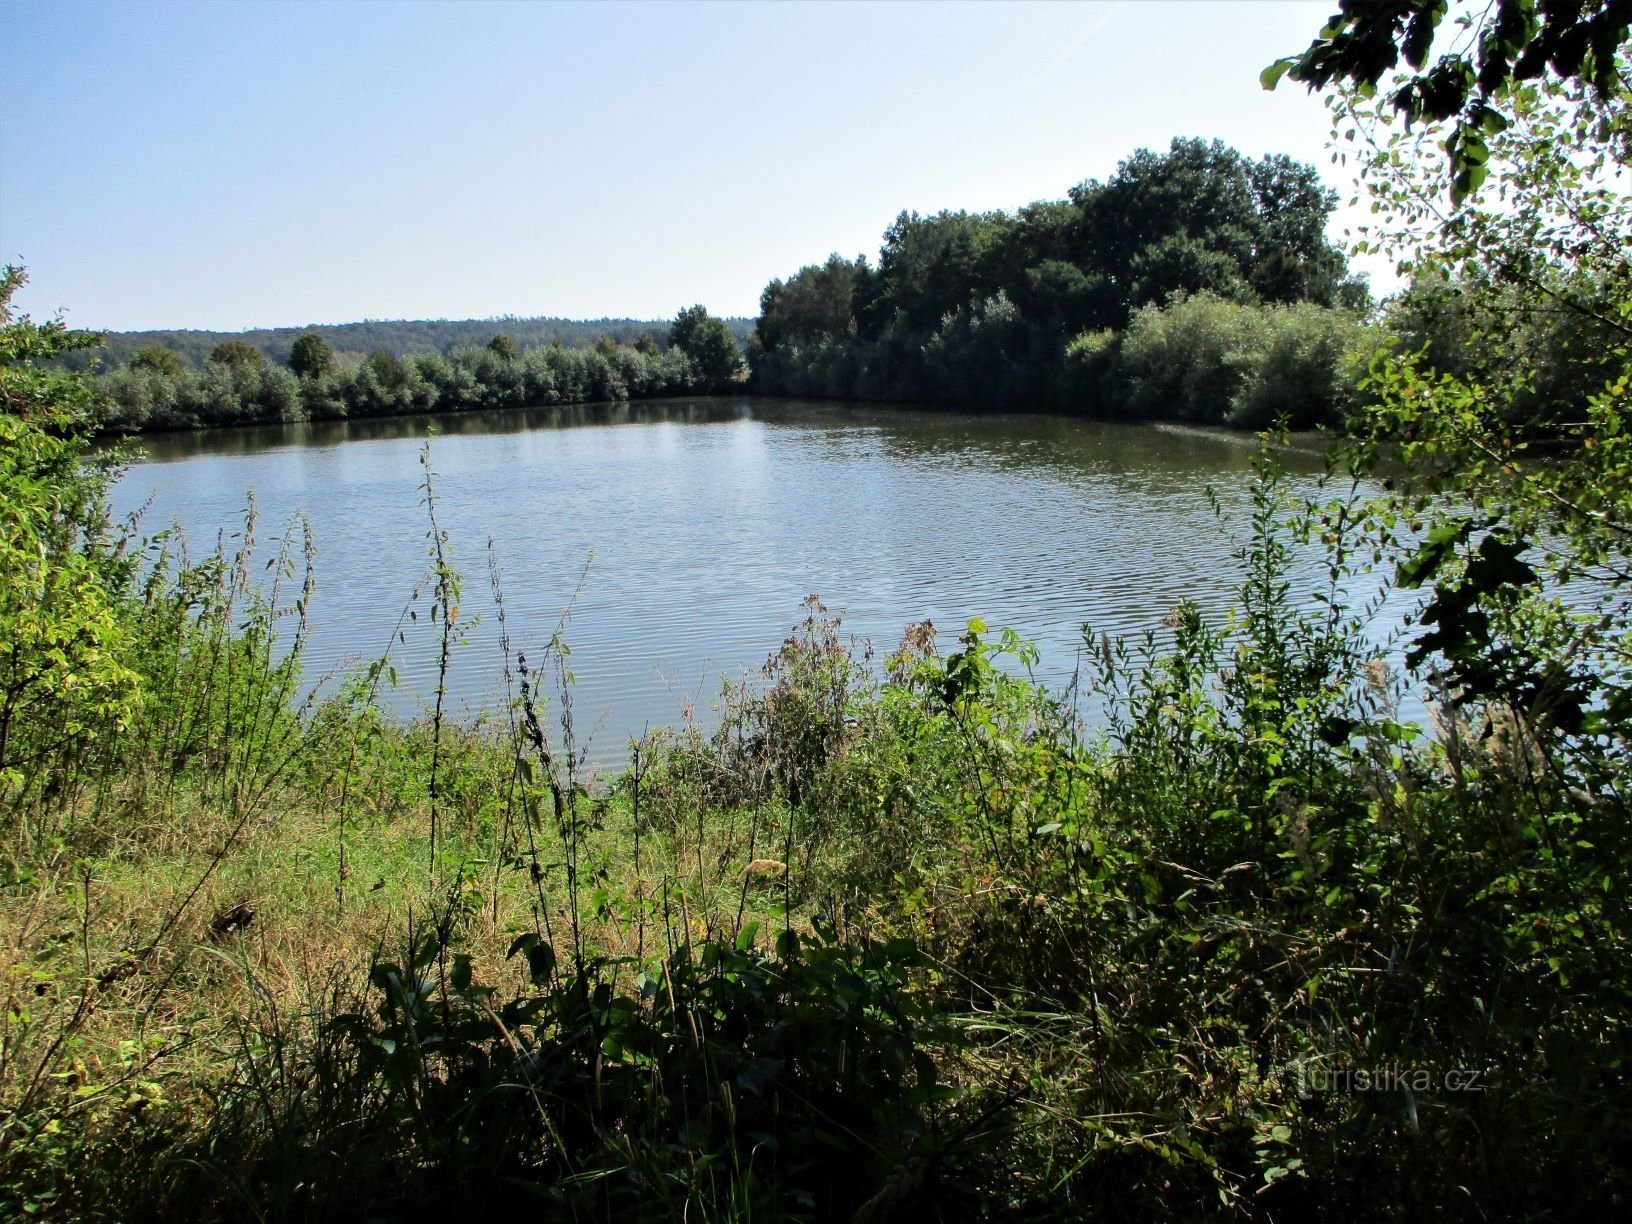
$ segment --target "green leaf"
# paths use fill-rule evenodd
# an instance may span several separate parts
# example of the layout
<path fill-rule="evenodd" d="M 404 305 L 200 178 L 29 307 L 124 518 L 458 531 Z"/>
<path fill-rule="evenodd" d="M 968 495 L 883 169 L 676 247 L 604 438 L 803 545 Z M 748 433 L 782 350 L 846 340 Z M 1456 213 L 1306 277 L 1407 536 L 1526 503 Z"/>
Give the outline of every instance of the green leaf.
<path fill-rule="evenodd" d="M 1450 520 L 1434 526 L 1415 554 L 1398 564 L 1396 578 L 1397 584 L 1404 589 L 1414 589 L 1433 576 L 1471 532 L 1473 524 L 1466 520 Z"/>
<path fill-rule="evenodd" d="M 1297 64 L 1299 57 L 1286 57 L 1271 64 L 1262 71 L 1259 78 L 1261 87 L 1267 91 L 1274 91 L 1281 80 L 1289 70 Z"/>
<path fill-rule="evenodd" d="M 1476 587 L 1488 590 L 1503 585 L 1532 585 L 1539 580 L 1533 568 L 1518 558 L 1530 546 L 1522 541 L 1513 541 L 1493 534 L 1485 537 L 1480 544 L 1477 557 L 1468 567 L 1467 581 Z"/>

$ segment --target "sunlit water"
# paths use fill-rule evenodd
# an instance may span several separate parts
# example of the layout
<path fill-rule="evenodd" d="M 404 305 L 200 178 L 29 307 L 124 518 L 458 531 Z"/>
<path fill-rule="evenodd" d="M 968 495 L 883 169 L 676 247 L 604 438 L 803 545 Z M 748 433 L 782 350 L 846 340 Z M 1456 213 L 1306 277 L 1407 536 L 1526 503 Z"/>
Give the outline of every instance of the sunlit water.
<path fill-rule="evenodd" d="M 478 618 L 456 650 L 449 680 L 450 709 L 462 717 L 500 705 L 506 687 L 488 568 L 489 539 L 499 566 L 513 648 L 537 659 L 559 625 L 570 648 L 576 732 L 602 767 L 622 763 L 631 737 L 694 712 L 706 723 L 722 682 L 757 670 L 803 616 L 801 601 L 816 592 L 852 634 L 890 652 L 908 623 L 933 620 L 945 647 L 972 616 L 1015 629 L 1040 647 L 1039 678 L 1063 686 L 1078 665 L 1085 624 L 1114 636 L 1143 634 L 1186 597 L 1219 616 L 1232 605 L 1241 570 L 1233 554 L 1245 537 L 1253 439 L 1198 431 L 1031 416 L 978 415 L 735 398 L 441 417 L 431 451 L 438 516 L 463 576 L 462 618 Z M 143 530 L 180 522 L 195 556 L 241 528 L 250 490 L 260 515 L 261 558 L 297 511 L 309 514 L 319 551 L 306 672 L 313 681 L 384 652 L 429 564 L 422 454 L 427 418 L 159 435 L 142 440 L 149 456 L 117 485 L 115 507 L 126 512 L 151 498 Z M 435 692 L 438 643 L 423 596 L 393 657 L 400 685 L 383 700 L 402 715 L 424 711 Z M 1294 487 L 1313 489 L 1319 460 L 1293 451 Z M 1312 564 L 1296 572 L 1294 597 L 1311 599 L 1324 575 Z"/>

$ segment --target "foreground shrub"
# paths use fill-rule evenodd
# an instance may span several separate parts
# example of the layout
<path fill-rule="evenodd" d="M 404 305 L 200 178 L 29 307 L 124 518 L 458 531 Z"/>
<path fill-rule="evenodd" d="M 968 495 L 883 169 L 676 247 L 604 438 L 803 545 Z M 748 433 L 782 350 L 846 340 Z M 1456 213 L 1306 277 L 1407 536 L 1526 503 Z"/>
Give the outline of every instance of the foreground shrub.
<path fill-rule="evenodd" d="M 475 1208 L 523 1207 L 546 1218 L 887 1218 L 908 1204 L 958 1201 L 945 1178 L 968 1134 L 957 1127 L 960 1094 L 938 1085 L 933 1039 L 940 1028 L 908 986 L 919 959 L 909 943 L 834 942 L 824 935 L 779 934 L 774 953 L 756 949 L 753 927 L 734 940 L 679 945 L 658 964 L 620 980 L 617 963 L 593 959 L 580 971 L 558 964 L 551 946 L 534 934 L 516 939 L 511 952 L 529 965 L 532 987 L 507 997 L 475 981 L 469 957 L 451 952 L 437 932 L 424 932 L 400 962 L 374 965 L 370 993 L 327 1021 L 301 1049 L 271 1051 L 242 1066 L 202 1149 L 171 1164 L 170 1197 L 205 1172 L 200 1192 L 210 1195 L 212 1174 L 230 1176 L 250 1199 L 283 1214 L 317 1219 Z"/>

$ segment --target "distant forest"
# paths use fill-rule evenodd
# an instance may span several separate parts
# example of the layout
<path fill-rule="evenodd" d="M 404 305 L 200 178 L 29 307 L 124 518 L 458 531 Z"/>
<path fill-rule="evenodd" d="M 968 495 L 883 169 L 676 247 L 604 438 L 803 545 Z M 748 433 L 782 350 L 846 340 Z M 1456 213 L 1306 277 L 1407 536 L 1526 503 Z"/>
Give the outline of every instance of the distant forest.
<path fill-rule="evenodd" d="M 172 351 L 184 365 L 200 370 L 220 343 L 238 340 L 260 350 L 269 361 L 288 366 L 295 339 L 311 332 L 323 337 L 339 358 L 362 357 L 380 351 L 399 358 L 417 353 L 449 357 L 456 349 L 486 344 L 497 332 L 509 336 L 520 351 L 559 343 L 566 348 L 587 347 L 608 336 L 620 345 L 634 345 L 643 334 L 650 334 L 660 347 L 667 344 L 670 320 L 612 319 L 578 320 L 550 317 L 519 318 L 508 316 L 477 320 L 367 320 L 353 323 L 260 329 L 237 332 L 194 330 L 156 330 L 107 333 L 104 348 L 64 354 L 62 365 L 79 370 L 99 362 L 107 369 L 126 365 L 139 350 L 157 345 Z M 727 317 L 724 321 L 740 345 L 745 344 L 755 325 L 752 319 Z"/>

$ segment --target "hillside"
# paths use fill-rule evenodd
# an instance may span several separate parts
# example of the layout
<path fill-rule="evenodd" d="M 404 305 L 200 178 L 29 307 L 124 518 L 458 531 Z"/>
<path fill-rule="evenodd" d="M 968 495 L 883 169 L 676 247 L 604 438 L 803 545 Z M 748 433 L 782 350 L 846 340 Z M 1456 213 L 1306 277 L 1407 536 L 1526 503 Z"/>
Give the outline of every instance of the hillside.
<path fill-rule="evenodd" d="M 149 345 L 163 345 L 192 367 L 202 367 L 214 347 L 224 340 L 240 340 L 259 348 L 270 360 L 286 365 L 295 338 L 312 331 L 322 336 L 337 353 L 365 355 L 381 349 L 394 356 L 426 352 L 446 356 L 461 346 L 484 344 L 497 333 L 508 334 L 522 350 L 558 342 L 567 347 L 587 346 L 606 334 L 621 344 L 629 344 L 648 331 L 661 341 L 667 337 L 670 320 L 612 319 L 578 320 L 550 317 L 505 317 L 459 320 L 366 320 L 355 323 L 296 326 L 230 332 L 198 330 L 152 330 L 107 333 L 105 348 L 66 354 L 63 365 L 78 370 L 99 361 L 107 368 L 126 364 L 134 353 Z M 725 321 L 740 343 L 745 344 L 754 320 L 728 317 Z"/>

